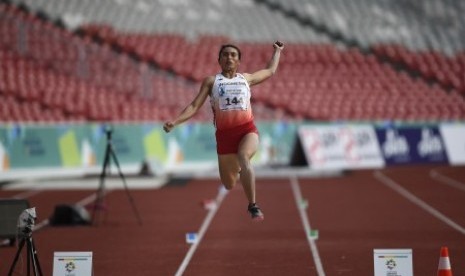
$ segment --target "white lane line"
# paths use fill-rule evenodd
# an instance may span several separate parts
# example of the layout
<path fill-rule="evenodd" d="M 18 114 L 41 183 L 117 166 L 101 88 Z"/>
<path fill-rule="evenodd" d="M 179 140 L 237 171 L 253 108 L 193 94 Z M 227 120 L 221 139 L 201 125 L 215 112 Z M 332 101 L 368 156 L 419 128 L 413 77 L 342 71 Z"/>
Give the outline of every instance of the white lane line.
<path fill-rule="evenodd" d="M 97 198 L 98 191 L 94 193 L 77 202 L 76 205 L 83 207 L 84 207 L 89 204 L 95 201 Z M 105 191 L 104 189 L 102 196 L 104 197 L 110 193 L 114 190 L 110 190 L 106 189 Z"/>
<path fill-rule="evenodd" d="M 39 223 L 34 225 L 33 232 L 37 231 L 43 228 L 48 225 L 49 225 L 50 222 L 49 219 L 45 219 L 43 220 Z"/>
<path fill-rule="evenodd" d="M 431 170 L 429 176 L 430 174 L 430 177 L 443 183 L 452 187 L 460 190 L 465 191 L 465 184 L 459 181 L 458 181 L 446 176 L 439 173 L 435 170 Z"/>
<path fill-rule="evenodd" d="M 422 208 L 429 213 L 446 224 L 448 225 L 462 234 L 465 235 L 465 229 L 454 221 L 437 210 L 411 193 L 406 189 L 379 171 L 376 171 L 373 173 L 375 178 L 385 185 L 397 192 L 410 201 L 415 204 Z"/>
<path fill-rule="evenodd" d="M 12 197 L 12 198 L 17 199 L 25 199 L 33 196 L 37 194 L 42 192 L 42 190 L 38 189 L 34 189 L 26 191 L 17 194 Z"/>
<path fill-rule="evenodd" d="M 305 209 L 301 208 L 301 203 L 303 199 L 300 188 L 297 178 L 294 176 L 290 178 L 291 186 L 296 204 L 299 211 L 300 216 L 307 238 L 312 254 L 315 265 L 319 276 L 324 276 L 325 274 L 319 253 L 315 242 L 310 236 L 311 226 L 308 217 L 307 217 Z"/>
<path fill-rule="evenodd" d="M 208 228 L 212 220 L 228 192 L 222 187 L 221 187 L 215 200 L 217 204 L 215 208 L 210 209 L 206 217 L 203 222 L 197 235 L 197 240 L 189 249 L 183 261 L 179 267 L 175 275 L 177 276 L 181 276 L 184 272 L 193 256 L 196 250 Z"/>

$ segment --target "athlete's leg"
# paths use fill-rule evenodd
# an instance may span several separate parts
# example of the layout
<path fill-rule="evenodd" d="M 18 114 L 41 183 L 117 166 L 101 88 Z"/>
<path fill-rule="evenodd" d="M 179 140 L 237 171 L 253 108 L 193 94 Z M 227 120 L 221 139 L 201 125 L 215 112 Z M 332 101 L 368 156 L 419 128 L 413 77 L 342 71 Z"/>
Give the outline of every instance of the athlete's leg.
<path fill-rule="evenodd" d="M 249 133 L 243 137 L 239 146 L 238 153 L 238 159 L 241 170 L 240 171 L 240 176 L 241 182 L 249 203 L 255 203 L 255 175 L 254 170 L 251 164 L 251 159 L 256 152 L 258 148 L 259 138 L 257 133 Z"/>
<path fill-rule="evenodd" d="M 222 183 L 227 190 L 231 190 L 235 185 L 237 181 L 240 168 L 237 156 L 237 154 L 219 154 L 218 157 L 219 172 Z"/>

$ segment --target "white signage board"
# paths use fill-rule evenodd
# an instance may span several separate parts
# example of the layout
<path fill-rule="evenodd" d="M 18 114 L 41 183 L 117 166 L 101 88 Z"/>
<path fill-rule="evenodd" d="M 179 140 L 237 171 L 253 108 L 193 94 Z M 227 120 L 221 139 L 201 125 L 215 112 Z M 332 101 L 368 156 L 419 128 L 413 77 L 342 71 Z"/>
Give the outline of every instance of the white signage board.
<path fill-rule="evenodd" d="M 53 276 L 92 276 L 92 252 L 54 252 L 53 272 Z"/>
<path fill-rule="evenodd" d="M 450 164 L 455 165 L 461 165 L 465 164 L 465 124 L 460 124 L 441 124 L 439 128 L 443 139 Z"/>
<path fill-rule="evenodd" d="M 299 135 L 305 155 L 311 168 L 319 170 L 332 169 L 350 169 L 373 168 L 379 168 L 384 167 L 384 159 L 381 153 L 375 131 L 371 125 L 304 125 L 299 128 Z"/>
<path fill-rule="evenodd" d="M 413 276 L 412 251 L 412 249 L 374 249 L 374 276 Z"/>

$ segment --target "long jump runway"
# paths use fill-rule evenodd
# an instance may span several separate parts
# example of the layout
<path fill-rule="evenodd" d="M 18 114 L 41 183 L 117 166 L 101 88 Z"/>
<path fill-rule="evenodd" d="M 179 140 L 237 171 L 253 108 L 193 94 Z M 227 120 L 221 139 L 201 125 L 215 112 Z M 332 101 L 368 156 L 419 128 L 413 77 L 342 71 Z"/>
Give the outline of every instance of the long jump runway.
<path fill-rule="evenodd" d="M 0 192 L 0 198 L 25 197 L 38 212 L 36 224 L 40 226 L 33 235 L 41 267 L 45 275 L 52 275 L 53 253 L 60 251 L 92 251 L 94 275 L 317 275 L 373 275 L 373 249 L 393 249 L 404 248 L 413 250 L 414 275 L 436 275 L 440 248 L 447 245 L 454 275 L 465 275 L 465 171 L 463 167 L 431 166 L 418 166 L 348 172 L 336 177 L 304 177 L 291 174 L 281 178 L 260 176 L 257 180 L 257 199 L 265 214 L 265 221 L 258 223 L 251 221 L 246 211 L 247 202 L 240 184 L 228 193 L 220 189 L 218 180 L 193 179 L 166 185 L 160 188 L 143 188 L 131 189 L 131 180 L 128 181 L 132 196 L 144 223 L 139 225 L 126 193 L 121 189 L 109 189 L 105 197 L 105 210 L 99 211 L 99 226 L 81 226 L 51 227 L 47 222 L 57 204 L 72 204 L 85 205 L 93 200 L 95 189 L 41 189 L 33 188 L 9 189 L 5 185 Z M 17 247 L 3 246 L 0 250 L 0 275 L 6 275 L 17 251 Z M 14 275 L 26 275 L 26 259 L 24 255 L 17 264 Z M 197 233 L 197 244 L 187 244 L 186 233 Z M 204 209 L 201 202 L 208 199 L 216 201 L 216 208 Z"/>

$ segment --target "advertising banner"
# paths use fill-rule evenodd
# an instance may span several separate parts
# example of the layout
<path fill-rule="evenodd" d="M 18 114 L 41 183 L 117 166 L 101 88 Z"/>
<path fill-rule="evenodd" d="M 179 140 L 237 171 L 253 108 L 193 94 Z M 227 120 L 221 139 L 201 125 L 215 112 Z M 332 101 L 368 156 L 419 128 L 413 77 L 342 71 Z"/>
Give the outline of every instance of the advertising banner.
<path fill-rule="evenodd" d="M 6 142 L 6 130 L 2 128 L 0 128 L 0 172 L 8 170 L 9 166 L 9 157 L 4 145 Z"/>
<path fill-rule="evenodd" d="M 83 164 L 81 152 L 82 142 L 84 134 L 85 134 L 83 125 L 57 125 L 56 128 L 57 136 L 57 140 L 61 161 L 63 167 L 79 167 Z"/>
<path fill-rule="evenodd" d="M 298 128 L 299 135 L 305 155 L 311 168 L 320 170 L 331 169 L 350 169 L 373 168 L 379 168 L 384 166 L 384 161 L 380 151 L 374 130 L 371 125 L 305 125 Z"/>
<path fill-rule="evenodd" d="M 259 148 L 253 159 L 257 164 L 289 164 L 291 155 L 296 139 L 298 124 L 284 121 L 280 121 L 276 122 L 266 122 L 258 123 L 257 127 L 259 131 L 260 139 Z"/>
<path fill-rule="evenodd" d="M 187 162 L 192 161 L 210 161 L 212 160 L 216 162 L 216 152 L 215 129 L 211 123 L 186 123 L 177 127 L 170 133 L 165 135 L 171 140 L 172 144 L 174 139 L 181 152 L 181 156 L 178 156 L 179 161 L 183 161 Z"/>
<path fill-rule="evenodd" d="M 140 126 L 135 124 L 121 124 L 113 125 L 97 124 L 95 125 L 91 125 L 89 129 L 88 137 L 90 137 L 90 144 L 93 148 L 96 158 L 96 164 L 99 165 L 103 164 L 103 159 L 105 155 L 108 139 L 111 138 L 111 144 L 114 151 L 120 164 L 140 164 L 143 162 L 145 154 L 143 141 L 142 130 Z"/>
<path fill-rule="evenodd" d="M 447 163 L 447 156 L 441 136 L 437 127 L 435 126 L 416 126 L 406 127 L 408 126 L 395 128 L 394 127 L 382 128 L 376 128 L 376 132 L 382 153 L 385 159 L 386 165 L 411 164 L 443 163 Z"/>
<path fill-rule="evenodd" d="M 44 126 L 38 127 L 19 125 L 11 125 L 6 128 L 6 140 L 4 145 L 4 149 L 8 155 L 11 168 L 21 168 L 42 167 L 46 166 L 51 167 L 60 167 L 62 163 L 59 147 L 58 134 L 55 126 Z"/>

